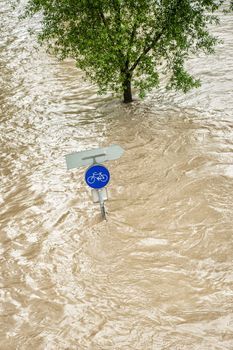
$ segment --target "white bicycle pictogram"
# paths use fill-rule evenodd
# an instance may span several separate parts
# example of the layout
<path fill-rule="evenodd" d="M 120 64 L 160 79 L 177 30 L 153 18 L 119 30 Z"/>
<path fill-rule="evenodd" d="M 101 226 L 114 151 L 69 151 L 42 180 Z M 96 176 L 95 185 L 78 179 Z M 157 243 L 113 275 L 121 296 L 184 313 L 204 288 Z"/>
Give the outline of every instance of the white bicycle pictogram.
<path fill-rule="evenodd" d="M 90 184 L 92 184 L 96 181 L 99 181 L 104 183 L 108 181 L 108 176 L 106 174 L 102 174 L 102 172 L 93 172 L 93 174 L 87 178 L 87 182 Z"/>

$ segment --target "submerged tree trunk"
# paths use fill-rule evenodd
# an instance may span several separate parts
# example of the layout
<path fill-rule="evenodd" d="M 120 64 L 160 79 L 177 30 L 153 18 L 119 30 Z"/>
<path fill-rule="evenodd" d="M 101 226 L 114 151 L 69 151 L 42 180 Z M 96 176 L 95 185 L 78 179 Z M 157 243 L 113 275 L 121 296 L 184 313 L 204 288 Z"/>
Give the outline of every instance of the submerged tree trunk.
<path fill-rule="evenodd" d="M 123 84 L 123 95 L 124 99 L 123 102 L 125 103 L 129 103 L 133 101 L 132 97 L 131 84 L 131 75 L 129 72 L 128 75 L 127 73 L 124 81 Z"/>

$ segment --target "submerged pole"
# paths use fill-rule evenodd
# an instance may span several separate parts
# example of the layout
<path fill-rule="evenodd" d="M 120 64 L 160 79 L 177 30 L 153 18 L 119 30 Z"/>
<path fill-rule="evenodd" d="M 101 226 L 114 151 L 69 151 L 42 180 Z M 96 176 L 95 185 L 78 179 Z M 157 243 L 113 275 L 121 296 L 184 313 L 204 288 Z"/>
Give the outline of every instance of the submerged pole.
<path fill-rule="evenodd" d="M 104 201 L 102 193 L 104 193 L 100 190 L 97 190 L 99 202 L 100 204 L 100 209 L 102 217 L 105 221 L 106 219 L 107 221 L 105 208 Z"/>

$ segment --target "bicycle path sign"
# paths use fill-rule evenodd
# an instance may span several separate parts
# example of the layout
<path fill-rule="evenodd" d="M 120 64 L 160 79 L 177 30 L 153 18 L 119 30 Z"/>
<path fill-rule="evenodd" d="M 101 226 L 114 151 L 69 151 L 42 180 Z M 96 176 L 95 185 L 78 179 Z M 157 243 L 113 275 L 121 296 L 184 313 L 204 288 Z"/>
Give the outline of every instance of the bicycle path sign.
<path fill-rule="evenodd" d="M 106 214 L 105 210 L 104 201 L 108 199 L 106 186 L 110 179 L 110 174 L 107 168 L 99 163 L 102 163 L 106 161 L 118 159 L 124 152 L 123 148 L 118 145 L 111 145 L 107 147 L 87 150 L 84 151 L 74 152 L 65 156 L 66 160 L 67 169 L 79 168 L 85 166 L 89 166 L 85 174 L 85 180 L 88 186 L 92 188 L 93 201 L 95 203 L 100 202 L 100 207 L 101 213 L 103 218 L 106 219 Z"/>
<path fill-rule="evenodd" d="M 94 165 L 88 168 L 85 174 L 85 180 L 88 186 L 95 189 L 100 189 L 106 186 L 108 183 L 110 179 L 110 174 L 107 168 L 104 166 L 97 164 Z"/>

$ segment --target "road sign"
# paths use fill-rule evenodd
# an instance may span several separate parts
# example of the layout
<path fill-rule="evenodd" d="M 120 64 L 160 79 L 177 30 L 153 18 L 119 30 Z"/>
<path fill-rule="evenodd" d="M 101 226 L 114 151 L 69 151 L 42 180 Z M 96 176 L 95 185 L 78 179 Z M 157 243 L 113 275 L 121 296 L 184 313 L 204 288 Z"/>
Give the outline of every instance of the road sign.
<path fill-rule="evenodd" d="M 77 152 L 72 153 L 65 156 L 66 159 L 67 169 L 79 168 L 79 167 L 91 165 L 95 163 L 101 163 L 105 161 L 118 159 L 124 152 L 124 150 L 118 145 L 111 145 L 111 146 L 103 148 L 94 149 L 85 151 Z"/>
<path fill-rule="evenodd" d="M 85 180 L 88 186 L 95 189 L 99 189 L 105 187 L 108 183 L 110 179 L 110 174 L 107 168 L 104 166 L 97 164 L 88 168 L 85 174 Z"/>

